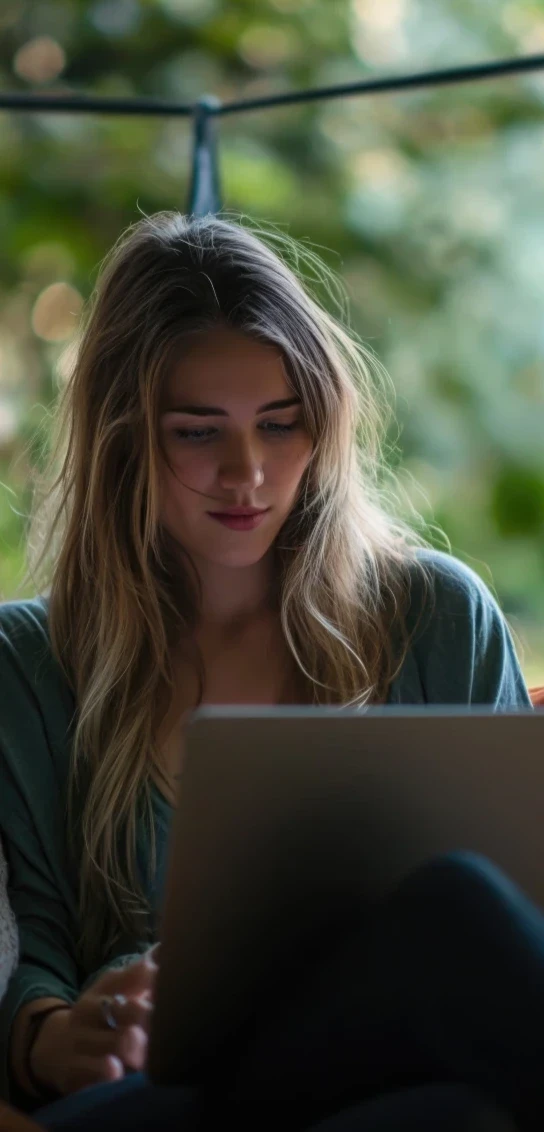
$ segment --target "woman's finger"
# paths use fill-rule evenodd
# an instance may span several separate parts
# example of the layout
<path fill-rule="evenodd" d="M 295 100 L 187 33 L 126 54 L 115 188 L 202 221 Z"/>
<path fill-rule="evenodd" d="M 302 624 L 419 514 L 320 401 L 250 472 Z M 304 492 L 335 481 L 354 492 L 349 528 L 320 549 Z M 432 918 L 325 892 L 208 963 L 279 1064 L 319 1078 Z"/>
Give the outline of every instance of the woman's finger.
<path fill-rule="evenodd" d="M 140 998 L 132 999 L 128 998 L 124 1003 L 114 1002 L 111 1007 L 114 1018 L 120 1028 L 136 1025 L 141 1027 L 148 1033 L 151 1023 L 151 1019 L 154 1009 L 154 1005 L 152 1001 L 146 998 L 138 999 Z"/>
<path fill-rule="evenodd" d="M 150 952 L 144 954 L 142 958 L 123 967 L 109 969 L 101 975 L 89 990 L 100 995 L 121 993 L 129 997 L 134 997 L 154 988 L 158 967 Z"/>
<path fill-rule="evenodd" d="M 144 1066 L 147 1055 L 148 1043 L 148 1036 L 140 1026 L 131 1026 L 115 1031 L 86 1028 L 74 1034 L 72 1047 L 75 1055 L 78 1059 L 92 1059 L 97 1060 L 112 1056 L 119 1058 L 125 1067 L 139 1070 Z"/>
<path fill-rule="evenodd" d="M 109 1004 L 108 1009 L 120 1029 L 133 1025 L 141 1026 L 148 1033 L 154 1007 L 152 1001 L 145 997 L 131 998 L 120 995 Z M 94 1030 L 99 1029 L 111 1034 L 114 1030 L 108 1026 L 107 1021 L 101 1006 L 101 998 L 111 996 L 93 995 L 83 996 L 73 1009 L 78 1021 L 78 1026 L 85 1027 Z"/>
<path fill-rule="evenodd" d="M 148 1035 L 138 1026 L 131 1026 L 122 1032 L 116 1052 L 125 1067 L 131 1069 L 138 1071 L 143 1070 L 147 1061 L 148 1043 Z"/>
<path fill-rule="evenodd" d="M 107 1055 L 100 1057 L 75 1057 L 68 1068 L 67 1066 L 64 1093 L 72 1093 L 89 1086 L 121 1079 L 125 1076 L 124 1065 L 120 1059 L 111 1055 Z"/>

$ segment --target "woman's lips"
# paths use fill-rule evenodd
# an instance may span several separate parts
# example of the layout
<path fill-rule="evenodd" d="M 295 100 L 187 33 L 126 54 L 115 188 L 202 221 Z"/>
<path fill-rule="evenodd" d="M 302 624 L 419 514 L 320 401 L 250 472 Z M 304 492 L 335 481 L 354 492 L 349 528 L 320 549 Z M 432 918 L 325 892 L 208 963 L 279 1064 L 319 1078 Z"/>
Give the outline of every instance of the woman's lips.
<path fill-rule="evenodd" d="M 270 509 L 270 508 L 251 514 L 234 514 L 227 512 L 206 513 L 212 518 L 233 530 L 246 531 L 256 528 L 262 521 Z"/>

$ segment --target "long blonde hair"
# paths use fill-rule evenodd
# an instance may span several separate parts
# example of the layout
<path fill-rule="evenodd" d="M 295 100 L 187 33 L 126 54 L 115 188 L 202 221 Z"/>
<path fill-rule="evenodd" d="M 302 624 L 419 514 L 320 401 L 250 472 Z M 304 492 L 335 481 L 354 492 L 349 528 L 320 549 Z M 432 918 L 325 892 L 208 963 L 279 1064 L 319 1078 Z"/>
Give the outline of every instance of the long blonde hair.
<path fill-rule="evenodd" d="M 429 542 L 395 511 L 394 475 L 386 460 L 386 436 L 391 410 L 387 402 L 388 374 L 345 321 L 343 284 L 315 254 L 273 225 L 264 226 L 232 212 L 196 217 L 167 210 L 139 220 L 124 231 L 100 265 L 96 285 L 84 309 L 74 361 L 55 408 L 45 471 L 35 473 L 27 546 L 28 577 L 47 598 L 51 647 L 73 690 L 77 707 L 69 788 L 68 827 L 75 826 L 75 797 L 80 790 L 79 899 L 82 933 L 78 944 L 84 967 L 91 971 L 124 934 L 144 940 L 149 932 L 149 909 L 137 869 L 137 832 L 140 820 L 150 823 L 153 873 L 155 863 L 151 785 L 162 764 L 156 735 L 175 694 L 171 655 L 176 642 L 189 637 L 198 617 L 199 590 L 189 564 L 159 521 L 159 400 L 166 373 L 191 337 L 223 324 L 279 348 L 313 440 L 313 454 L 295 506 L 277 540 L 281 621 L 286 640 L 314 704 L 364 705 L 383 702 L 411 644 L 404 618 L 413 570 L 420 570 L 427 592 L 431 579 L 416 550 Z M 325 309 L 303 269 L 323 283 L 331 301 L 340 303 L 340 319 Z M 393 629 L 400 647 L 393 648 Z"/>

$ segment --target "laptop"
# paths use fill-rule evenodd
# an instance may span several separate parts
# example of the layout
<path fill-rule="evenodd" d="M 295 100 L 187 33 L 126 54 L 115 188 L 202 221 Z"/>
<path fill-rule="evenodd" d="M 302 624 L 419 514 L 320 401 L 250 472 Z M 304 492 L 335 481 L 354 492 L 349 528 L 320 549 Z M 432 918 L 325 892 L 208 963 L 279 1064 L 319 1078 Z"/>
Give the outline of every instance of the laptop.
<path fill-rule="evenodd" d="M 198 708 L 187 729 L 178 807 L 172 822 L 160 929 L 161 953 L 147 1071 L 155 1084 L 191 1084 L 249 1020 L 270 983 L 270 976 L 311 955 L 316 944 L 378 905 L 407 872 L 436 854 L 464 848 L 489 856 L 544 909 L 544 709 L 497 712 L 488 706 L 388 705 L 358 710 L 341 708 L 226 706 Z"/>

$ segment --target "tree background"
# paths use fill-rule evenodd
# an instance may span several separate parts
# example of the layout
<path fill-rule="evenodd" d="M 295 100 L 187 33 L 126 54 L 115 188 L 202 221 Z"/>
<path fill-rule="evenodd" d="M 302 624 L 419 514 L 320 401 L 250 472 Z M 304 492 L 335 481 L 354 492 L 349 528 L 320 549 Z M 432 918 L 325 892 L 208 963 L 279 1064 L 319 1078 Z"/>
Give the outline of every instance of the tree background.
<path fill-rule="evenodd" d="M 394 381 L 399 438 L 396 462 L 408 498 L 427 521 L 440 524 L 450 538 L 453 553 L 475 569 L 496 595 L 512 628 L 527 683 L 544 683 L 544 160 L 544 71 L 529 75 L 393 95 L 357 96 L 227 116 L 218 123 L 223 207 L 275 223 L 312 246 L 348 286 L 351 324 L 384 363 Z M 3 0 L 0 9 L 0 90 L 154 97 L 192 101 L 209 92 L 224 101 L 544 51 L 544 3 L 507 0 L 240 0 Z M 29 462 L 41 459 L 35 437 L 65 372 L 66 352 L 75 347 L 80 306 L 92 289 L 98 264 L 123 229 L 145 213 L 188 206 L 192 144 L 190 119 L 0 112 L 0 598 L 10 599 L 23 574 Z"/>

